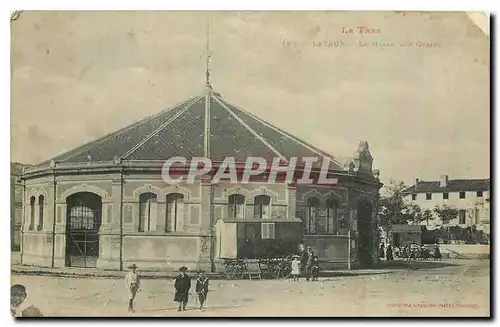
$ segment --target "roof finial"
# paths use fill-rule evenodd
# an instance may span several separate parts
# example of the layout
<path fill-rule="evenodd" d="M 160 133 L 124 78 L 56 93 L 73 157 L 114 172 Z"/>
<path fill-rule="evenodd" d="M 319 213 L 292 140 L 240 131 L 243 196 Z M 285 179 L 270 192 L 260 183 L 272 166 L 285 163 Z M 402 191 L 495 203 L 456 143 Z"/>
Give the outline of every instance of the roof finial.
<path fill-rule="evenodd" d="M 209 15 L 207 18 L 207 22 L 206 33 L 207 31 L 206 40 L 206 77 L 205 86 L 210 89 L 211 89 L 210 80 L 210 40 L 209 19 Z"/>

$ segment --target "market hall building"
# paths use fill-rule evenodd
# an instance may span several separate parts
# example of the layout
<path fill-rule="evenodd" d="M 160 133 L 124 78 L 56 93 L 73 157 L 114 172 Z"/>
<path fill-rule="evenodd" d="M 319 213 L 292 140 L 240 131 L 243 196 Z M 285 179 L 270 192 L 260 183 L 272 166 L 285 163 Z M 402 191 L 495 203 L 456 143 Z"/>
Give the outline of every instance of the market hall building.
<path fill-rule="evenodd" d="M 143 270 L 174 270 L 183 264 L 191 269 L 220 270 L 222 258 L 256 258 L 268 255 L 271 248 L 284 247 L 295 252 L 299 243 L 311 246 L 320 260 L 345 267 L 348 260 L 354 265 L 369 266 L 377 257 L 378 238 L 377 209 L 380 184 L 378 170 L 372 170 L 372 159 L 367 142 L 361 142 L 351 157 L 342 161 L 257 117 L 249 112 L 228 103 L 206 83 L 204 92 L 173 107 L 59 156 L 23 172 L 22 179 L 24 189 L 21 264 L 48 267 L 85 267 L 120 271 L 130 263 L 135 263 Z M 338 178 L 337 184 L 329 186 L 257 182 L 245 184 L 215 183 L 202 178 L 191 184 L 168 185 L 161 177 L 162 164 L 171 157 L 205 157 L 220 163 L 227 157 L 234 157 L 237 163 L 245 163 L 248 157 L 274 158 L 279 157 L 316 157 L 330 160 L 329 175 Z"/>

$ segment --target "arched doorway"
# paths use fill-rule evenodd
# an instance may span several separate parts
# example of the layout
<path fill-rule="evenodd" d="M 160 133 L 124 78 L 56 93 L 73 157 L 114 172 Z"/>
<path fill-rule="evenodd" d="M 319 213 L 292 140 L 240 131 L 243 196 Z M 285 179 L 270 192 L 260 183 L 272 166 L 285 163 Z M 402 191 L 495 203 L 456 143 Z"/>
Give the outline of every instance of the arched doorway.
<path fill-rule="evenodd" d="M 358 203 L 358 211 L 357 226 L 359 235 L 358 246 L 358 258 L 361 266 L 366 267 L 372 265 L 372 250 L 373 246 L 372 233 L 372 206 L 367 200 L 363 200 Z"/>
<path fill-rule="evenodd" d="M 67 197 L 66 244 L 66 266 L 72 267 L 95 268 L 99 254 L 99 230 L 101 223 L 102 202 L 101 197 L 93 193 L 87 192 L 80 192 Z"/>

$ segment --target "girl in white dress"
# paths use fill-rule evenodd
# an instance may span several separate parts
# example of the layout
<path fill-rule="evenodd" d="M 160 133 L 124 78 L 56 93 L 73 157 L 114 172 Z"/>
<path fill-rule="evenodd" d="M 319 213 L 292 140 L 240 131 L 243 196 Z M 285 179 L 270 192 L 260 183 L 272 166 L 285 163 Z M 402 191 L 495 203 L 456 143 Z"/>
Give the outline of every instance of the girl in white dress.
<path fill-rule="evenodd" d="M 300 272 L 300 265 L 299 256 L 295 255 L 294 254 L 293 259 L 291 265 L 292 270 L 291 272 L 294 281 L 298 281 L 299 280 Z"/>

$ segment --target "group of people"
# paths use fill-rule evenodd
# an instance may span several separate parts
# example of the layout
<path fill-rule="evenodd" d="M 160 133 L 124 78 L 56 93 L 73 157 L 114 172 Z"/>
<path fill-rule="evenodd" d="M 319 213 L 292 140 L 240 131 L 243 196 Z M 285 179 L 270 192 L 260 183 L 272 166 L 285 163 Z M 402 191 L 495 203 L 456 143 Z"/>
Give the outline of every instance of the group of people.
<path fill-rule="evenodd" d="M 301 273 L 301 269 L 303 271 L 307 281 L 317 281 L 319 276 L 319 261 L 317 256 L 315 256 L 311 248 L 307 248 L 302 250 L 301 256 L 297 255 L 293 255 L 291 266 L 291 274 L 294 281 L 299 281 Z"/>
<path fill-rule="evenodd" d="M 189 299 L 189 292 L 191 288 L 191 277 L 187 273 L 188 268 L 184 266 L 179 268 L 179 273 L 174 280 L 174 289 L 175 287 L 174 301 L 178 303 L 178 311 L 186 311 L 186 307 Z M 129 295 L 128 312 L 135 312 L 134 307 L 134 300 L 140 288 L 140 279 L 137 273 L 137 266 L 133 264 L 128 267 L 130 271 L 125 278 L 125 284 Z M 209 280 L 204 270 L 198 270 L 197 273 L 196 285 L 195 289 L 197 298 L 199 302 L 199 309 L 203 310 L 207 297 L 209 289 Z"/>
<path fill-rule="evenodd" d="M 299 281 L 303 271 L 307 281 L 317 281 L 319 276 L 319 261 L 317 256 L 315 256 L 311 248 L 302 249 L 301 255 L 294 255 L 291 265 L 291 274 L 294 281 Z M 174 301 L 178 303 L 178 311 L 186 311 L 186 307 L 189 299 L 189 293 L 191 289 L 191 278 L 187 273 L 188 268 L 184 266 L 179 268 L 179 273 L 174 280 L 174 289 L 175 287 Z M 137 273 L 137 266 L 133 264 L 127 267 L 131 270 L 125 277 L 125 284 L 129 295 L 128 312 L 135 312 L 134 305 L 134 300 L 138 291 L 140 290 L 140 279 Z M 205 274 L 205 270 L 198 270 L 195 289 L 197 302 L 199 300 L 199 309 L 203 310 L 209 290 L 209 279 Z"/>
<path fill-rule="evenodd" d="M 391 244 L 388 244 L 386 248 L 385 245 L 382 241 L 379 250 L 379 257 L 382 259 L 386 258 L 387 261 L 391 261 L 394 260 L 394 257 L 401 258 L 406 257 L 407 259 L 428 258 L 432 257 L 435 259 L 441 259 L 442 257 L 440 249 L 438 244 L 434 244 L 433 250 L 432 254 L 427 247 L 423 245 L 419 245 L 416 243 L 412 243 L 408 245 L 402 250 L 398 247 L 394 247 L 394 254 L 393 252 L 393 248 Z"/>
<path fill-rule="evenodd" d="M 392 245 L 390 244 L 387 245 L 387 248 L 385 248 L 385 244 L 382 242 L 379 249 L 379 257 L 382 259 L 386 258 L 388 262 L 394 260 L 394 255 Z"/>

